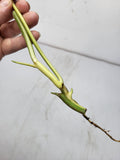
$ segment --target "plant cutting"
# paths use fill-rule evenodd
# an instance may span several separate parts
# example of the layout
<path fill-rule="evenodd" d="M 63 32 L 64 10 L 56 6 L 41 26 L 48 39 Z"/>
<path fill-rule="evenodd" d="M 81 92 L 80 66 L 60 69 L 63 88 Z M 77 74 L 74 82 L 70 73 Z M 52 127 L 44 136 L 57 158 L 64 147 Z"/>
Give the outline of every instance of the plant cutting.
<path fill-rule="evenodd" d="M 44 54 L 40 48 L 37 42 L 31 32 L 23 17 L 17 8 L 14 2 L 13 3 L 13 16 L 17 23 L 26 42 L 29 53 L 30 56 L 33 63 L 34 64 L 30 64 L 14 61 L 12 62 L 19 64 L 31 67 L 36 68 L 42 72 L 45 76 L 49 78 L 52 82 L 60 91 L 60 93 L 55 93 L 53 92 L 51 93 L 57 96 L 68 106 L 74 110 L 82 114 L 83 116 L 89 123 L 98 128 L 102 131 L 110 138 L 114 141 L 119 142 L 120 142 L 120 140 L 117 140 L 110 135 L 107 130 L 104 129 L 94 122 L 90 120 L 90 119 L 86 114 L 87 109 L 84 107 L 80 105 L 72 98 L 73 90 L 72 88 L 70 91 L 69 91 L 65 85 L 63 79 Z M 36 57 L 33 46 L 34 45 L 40 55 L 48 66 L 48 68 L 45 67 Z"/>

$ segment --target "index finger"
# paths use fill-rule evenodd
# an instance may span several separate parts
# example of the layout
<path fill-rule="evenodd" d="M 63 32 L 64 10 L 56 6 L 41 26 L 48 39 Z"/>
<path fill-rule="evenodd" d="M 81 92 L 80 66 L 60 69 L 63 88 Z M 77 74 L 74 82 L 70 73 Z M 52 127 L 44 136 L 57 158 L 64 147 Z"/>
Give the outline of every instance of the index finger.
<path fill-rule="evenodd" d="M 1 0 L 0 3 L 0 25 L 1 25 L 9 20 L 12 14 L 11 15 L 12 11 L 12 1 L 10 0 Z"/>

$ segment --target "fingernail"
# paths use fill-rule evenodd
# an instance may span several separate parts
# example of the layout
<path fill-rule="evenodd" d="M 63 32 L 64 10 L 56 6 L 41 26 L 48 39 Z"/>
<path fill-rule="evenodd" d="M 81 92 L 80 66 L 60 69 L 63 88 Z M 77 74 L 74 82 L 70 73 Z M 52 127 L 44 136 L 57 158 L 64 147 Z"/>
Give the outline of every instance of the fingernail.
<path fill-rule="evenodd" d="M 7 7 L 10 3 L 12 1 L 8 0 L 2 0 L 0 3 L 1 6 L 3 7 Z"/>

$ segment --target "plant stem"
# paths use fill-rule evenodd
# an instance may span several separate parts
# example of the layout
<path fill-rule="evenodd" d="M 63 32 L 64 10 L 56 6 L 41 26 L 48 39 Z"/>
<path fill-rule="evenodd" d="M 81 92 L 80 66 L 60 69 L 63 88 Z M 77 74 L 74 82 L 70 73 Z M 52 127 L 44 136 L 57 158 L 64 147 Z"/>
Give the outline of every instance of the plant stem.
<path fill-rule="evenodd" d="M 27 31 L 25 29 L 23 24 L 20 20 L 18 16 L 14 10 L 13 12 L 13 16 L 18 24 L 19 27 L 25 39 L 30 55 L 35 67 L 37 68 L 45 75 L 56 85 L 56 87 L 60 88 L 58 89 L 62 88 L 62 83 L 64 82 L 61 82 L 61 81 L 57 79 L 57 77 L 52 74 L 44 65 L 39 62 L 35 55 L 34 50 L 32 46 L 32 44 L 29 36 L 28 35 Z M 22 62 L 21 64 L 23 64 Z M 25 63 L 24 64 L 25 66 Z"/>
<path fill-rule="evenodd" d="M 13 4 L 13 9 L 14 9 L 16 13 L 23 25 L 29 37 L 36 48 L 41 56 L 52 71 L 60 82 L 61 82 L 61 85 L 63 83 L 63 79 L 62 78 L 56 70 L 52 65 L 45 55 L 44 54 L 40 48 L 34 37 L 31 32 L 23 17 L 19 11 L 14 3 Z"/>

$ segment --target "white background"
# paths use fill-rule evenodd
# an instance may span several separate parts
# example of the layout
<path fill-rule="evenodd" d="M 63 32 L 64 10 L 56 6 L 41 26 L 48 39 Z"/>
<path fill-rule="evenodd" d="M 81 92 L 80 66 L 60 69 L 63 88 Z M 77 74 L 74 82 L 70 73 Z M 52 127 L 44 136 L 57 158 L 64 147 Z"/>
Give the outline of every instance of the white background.
<path fill-rule="evenodd" d="M 88 109 L 87 114 L 93 120 L 105 128 L 110 130 L 112 135 L 119 139 L 120 137 L 120 79 L 120 19 L 120 0 L 71 0 L 38 0 L 29 0 L 32 10 L 36 11 L 39 15 L 40 21 L 36 28 L 41 33 L 41 37 L 39 41 L 40 46 L 44 52 L 62 76 L 66 85 L 69 89 L 72 87 L 74 91 L 73 97 L 82 105 Z M 0 62 L 0 160 L 84 160 L 120 160 L 120 143 L 116 143 L 111 140 L 99 130 L 92 126 L 79 114 L 69 108 L 56 97 L 49 93 L 57 90 L 51 82 L 36 69 L 18 65 L 12 63 L 11 60 L 14 60 L 31 63 L 27 49 L 25 49 L 6 57 Z"/>

